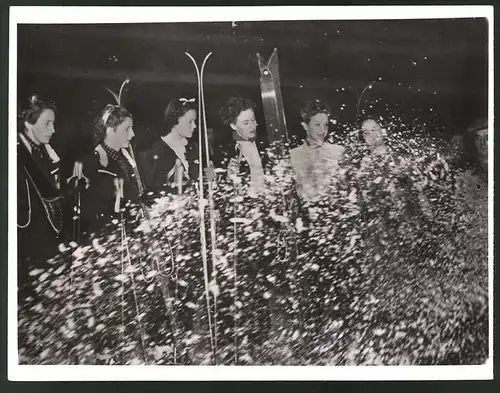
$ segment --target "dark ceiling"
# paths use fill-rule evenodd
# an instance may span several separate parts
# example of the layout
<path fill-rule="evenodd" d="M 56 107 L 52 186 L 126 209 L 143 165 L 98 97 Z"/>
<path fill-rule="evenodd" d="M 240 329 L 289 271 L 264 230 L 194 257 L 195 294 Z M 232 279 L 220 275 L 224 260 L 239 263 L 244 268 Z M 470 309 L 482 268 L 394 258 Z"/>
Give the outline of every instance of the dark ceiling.
<path fill-rule="evenodd" d="M 486 113 L 488 78 L 488 27 L 486 19 L 450 19 L 442 20 L 248 22 L 90 25 L 20 25 L 18 29 L 18 88 L 20 101 L 36 91 L 57 101 L 59 114 L 68 129 L 89 128 L 89 122 L 111 98 L 102 85 L 117 89 L 126 77 L 132 78 L 124 100 L 142 127 L 158 127 L 162 112 L 169 100 L 176 96 L 196 96 L 196 77 L 191 61 L 183 54 L 187 50 L 200 62 L 209 51 L 213 53 L 206 66 L 206 95 L 208 118 L 215 127 L 219 126 L 217 115 L 218 107 L 232 95 L 243 94 L 260 101 L 259 73 L 256 52 L 268 58 L 274 47 L 278 48 L 283 99 L 289 125 L 295 122 L 303 100 L 319 97 L 328 100 L 340 121 L 350 121 L 355 117 L 356 95 L 373 80 L 382 79 L 367 95 L 367 105 L 374 105 L 373 111 L 405 112 L 432 109 L 440 112 L 445 121 L 456 126 Z"/>

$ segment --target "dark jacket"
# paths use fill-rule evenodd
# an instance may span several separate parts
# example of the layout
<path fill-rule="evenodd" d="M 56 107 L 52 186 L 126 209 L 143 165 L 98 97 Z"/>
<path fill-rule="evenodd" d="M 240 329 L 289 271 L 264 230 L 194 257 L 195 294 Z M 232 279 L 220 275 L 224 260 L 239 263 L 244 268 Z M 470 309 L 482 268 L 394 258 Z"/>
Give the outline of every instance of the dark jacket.
<path fill-rule="evenodd" d="M 85 157 L 83 161 L 83 174 L 88 180 L 88 188 L 82 193 L 81 200 L 81 212 L 82 232 L 96 233 L 114 218 L 118 216 L 115 211 L 116 193 L 116 180 L 123 180 L 123 197 L 121 203 L 122 207 L 126 205 L 135 206 L 140 202 L 140 195 L 138 182 L 133 168 L 130 164 L 123 156 L 122 152 L 117 152 L 123 159 L 124 167 L 115 159 L 103 150 L 99 149 L 100 144 L 93 152 Z"/>
<path fill-rule="evenodd" d="M 175 166 L 178 158 L 174 151 L 161 139 L 159 139 L 153 143 L 150 149 L 139 153 L 139 163 L 147 191 L 158 195 L 160 192 L 173 193 L 177 192 L 175 185 L 174 187 L 175 179 Z M 188 144 L 186 147 L 186 159 L 189 165 L 189 182 L 185 177 L 183 180 L 183 190 L 192 182 L 198 180 L 199 166 L 198 152 L 196 144 Z"/>
<path fill-rule="evenodd" d="M 62 207 L 62 195 L 59 189 L 59 164 L 53 161 L 48 154 L 45 146 L 38 147 L 31 147 L 31 152 L 19 136 L 17 147 L 18 153 L 17 180 L 17 198 L 18 210 L 17 214 L 18 236 L 18 260 L 20 285 L 23 286 L 30 268 L 46 268 L 45 261 L 56 254 L 62 237 L 63 222 Z"/>

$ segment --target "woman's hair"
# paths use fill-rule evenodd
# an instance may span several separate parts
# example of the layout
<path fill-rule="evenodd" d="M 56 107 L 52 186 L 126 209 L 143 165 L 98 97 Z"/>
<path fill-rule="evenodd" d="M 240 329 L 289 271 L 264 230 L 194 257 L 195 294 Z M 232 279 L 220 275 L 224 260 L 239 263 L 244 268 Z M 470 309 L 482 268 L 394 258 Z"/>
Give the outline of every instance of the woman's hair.
<path fill-rule="evenodd" d="M 36 95 L 32 95 L 29 99 L 27 108 L 21 111 L 21 113 L 18 117 L 19 123 L 18 131 L 23 132 L 25 128 L 24 122 L 28 122 L 30 124 L 35 124 L 38 120 L 41 115 L 45 110 L 49 110 L 56 111 L 56 107 L 54 103 L 49 101 L 43 100 L 40 96 Z"/>
<path fill-rule="evenodd" d="M 331 112 L 330 107 L 325 103 L 317 99 L 309 102 L 301 109 L 300 114 L 301 118 L 304 123 L 309 124 L 311 118 L 316 115 L 320 113 L 326 113 L 330 118 Z"/>
<path fill-rule="evenodd" d="M 223 108 L 220 109 L 220 116 L 223 123 L 228 125 L 235 123 L 240 113 L 246 110 L 251 109 L 255 111 L 255 105 L 250 99 L 238 96 L 239 97 L 231 97 Z"/>
<path fill-rule="evenodd" d="M 125 108 L 121 106 L 108 104 L 103 110 L 100 115 L 97 119 L 96 124 L 96 128 L 94 136 L 95 141 L 99 144 L 99 143 L 103 142 L 106 133 L 106 129 L 110 127 L 114 128 L 121 124 L 126 118 L 132 118 L 132 114 Z"/>
<path fill-rule="evenodd" d="M 170 133 L 173 128 L 178 124 L 180 118 L 184 116 L 188 111 L 192 110 L 196 111 L 196 108 L 194 99 L 189 99 L 181 98 L 172 100 L 167 106 L 164 112 L 164 121 L 165 127 L 162 136 L 165 136 Z"/>

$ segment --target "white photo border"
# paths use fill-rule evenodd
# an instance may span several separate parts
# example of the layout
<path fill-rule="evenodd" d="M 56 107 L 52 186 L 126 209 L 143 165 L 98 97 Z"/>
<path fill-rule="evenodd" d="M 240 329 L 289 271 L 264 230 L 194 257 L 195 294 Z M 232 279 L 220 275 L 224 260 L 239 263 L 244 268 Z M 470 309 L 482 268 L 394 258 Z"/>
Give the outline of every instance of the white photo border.
<path fill-rule="evenodd" d="M 263 21 L 326 20 L 384 20 L 409 19 L 487 18 L 489 23 L 488 42 L 489 53 L 488 58 L 488 128 L 493 131 L 494 117 L 493 6 L 460 6 L 262 6 L 240 7 L 106 7 L 46 6 L 40 7 L 10 6 L 9 47 L 9 82 L 8 199 L 8 316 L 7 320 L 8 340 L 8 380 L 13 381 L 126 381 L 249 380 L 337 380 L 341 381 L 354 380 L 485 380 L 493 378 L 493 204 L 494 132 L 489 133 L 488 160 L 488 199 L 489 219 L 488 223 L 489 303 L 489 359 L 484 365 L 474 366 L 269 366 L 41 366 L 19 365 L 17 349 L 17 281 L 17 243 L 16 216 L 17 212 L 16 143 L 15 136 L 17 105 L 17 24 L 63 24 L 139 23 Z"/>

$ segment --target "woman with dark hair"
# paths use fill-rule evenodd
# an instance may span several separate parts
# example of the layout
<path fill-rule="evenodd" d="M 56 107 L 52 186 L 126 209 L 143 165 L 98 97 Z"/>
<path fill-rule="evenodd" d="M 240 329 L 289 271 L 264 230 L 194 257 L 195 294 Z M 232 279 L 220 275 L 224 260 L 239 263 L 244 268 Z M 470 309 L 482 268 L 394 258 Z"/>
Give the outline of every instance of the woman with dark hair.
<path fill-rule="evenodd" d="M 150 150 L 141 153 L 141 163 L 144 175 L 144 179 L 148 190 L 156 194 L 160 192 L 172 193 L 173 192 L 182 193 L 182 189 L 186 187 L 190 180 L 198 179 L 198 153 L 195 144 L 188 144 L 188 139 L 192 138 L 196 125 L 197 112 L 195 108 L 194 99 L 181 98 L 172 100 L 168 105 L 164 113 L 164 121 L 165 127 L 160 139 L 154 142 Z"/>
<path fill-rule="evenodd" d="M 251 225 L 277 227 L 276 223 L 271 217 L 271 210 L 276 207 L 265 198 L 261 198 L 265 190 L 264 169 L 270 158 L 265 154 L 265 146 L 261 138 L 258 142 L 255 104 L 247 98 L 236 96 L 230 98 L 224 107 L 220 109 L 220 116 L 223 123 L 229 126 L 232 136 L 225 147 L 226 159 L 219 160 L 221 167 L 227 168 L 227 180 L 234 185 L 234 191 L 241 196 L 253 198 L 242 203 L 232 203 L 221 210 L 220 231 L 233 230 L 238 250 L 245 250 L 244 256 L 233 256 L 231 268 L 237 270 L 238 284 L 234 289 L 222 291 L 219 300 L 219 320 L 222 324 L 220 331 L 226 331 L 231 333 L 220 339 L 221 343 L 230 343 L 236 339 L 238 349 L 246 340 L 254 357 L 271 333 L 271 310 L 274 300 L 266 296 L 275 290 L 273 283 L 266 279 L 276 272 L 273 263 L 275 259 L 275 253 L 263 252 L 264 242 L 252 240 L 243 235 L 245 231 L 249 231 Z M 233 227 L 232 219 L 236 217 L 252 217 L 256 208 L 263 216 L 254 220 L 250 226 Z M 239 316 L 235 319 L 235 297 L 243 304 L 238 310 Z M 220 287 L 224 289 L 233 288 L 231 281 Z M 230 186 L 228 194 L 232 195 Z"/>
<path fill-rule="evenodd" d="M 234 182 L 239 184 L 241 175 L 246 172 L 250 171 L 250 181 L 248 193 L 249 196 L 257 196 L 264 188 L 264 175 L 262 159 L 256 144 L 257 132 L 257 123 L 255 117 L 255 104 L 248 99 L 241 97 L 232 97 L 228 101 L 225 107 L 221 109 L 220 114 L 223 122 L 231 127 L 232 131 L 232 139 L 234 143 L 236 156 L 233 156 L 229 161 L 227 168 L 228 178 Z"/>
<path fill-rule="evenodd" d="M 81 207 L 81 220 L 85 233 L 96 233 L 106 225 L 125 206 L 133 206 L 140 202 L 140 191 L 134 168 L 136 164 L 127 149 L 130 145 L 130 141 L 134 137 L 133 124 L 133 117 L 126 108 L 116 105 L 107 105 L 98 119 L 95 134 L 97 145 L 92 153 L 83 159 L 83 174 L 88 180 L 88 189 L 82 194 Z"/>
<path fill-rule="evenodd" d="M 306 104 L 300 113 L 303 127 L 306 132 L 306 137 L 304 143 L 300 146 L 290 151 L 291 162 L 296 178 L 297 190 L 298 194 L 302 199 L 307 200 L 313 199 L 325 192 L 337 172 L 338 165 L 344 154 L 345 147 L 324 142 L 328 132 L 328 126 L 331 112 L 327 104 L 319 100 L 315 100 Z"/>
<path fill-rule="evenodd" d="M 35 95 L 29 99 L 28 108 L 21 112 L 17 145 L 18 162 L 17 191 L 18 215 L 17 221 L 18 231 L 18 275 L 21 299 L 24 292 L 29 292 L 27 285 L 28 274 L 30 269 L 44 267 L 44 262 L 56 254 L 58 245 L 62 234 L 63 222 L 61 184 L 59 172 L 59 157 L 49 143 L 55 132 L 55 105 Z"/>

